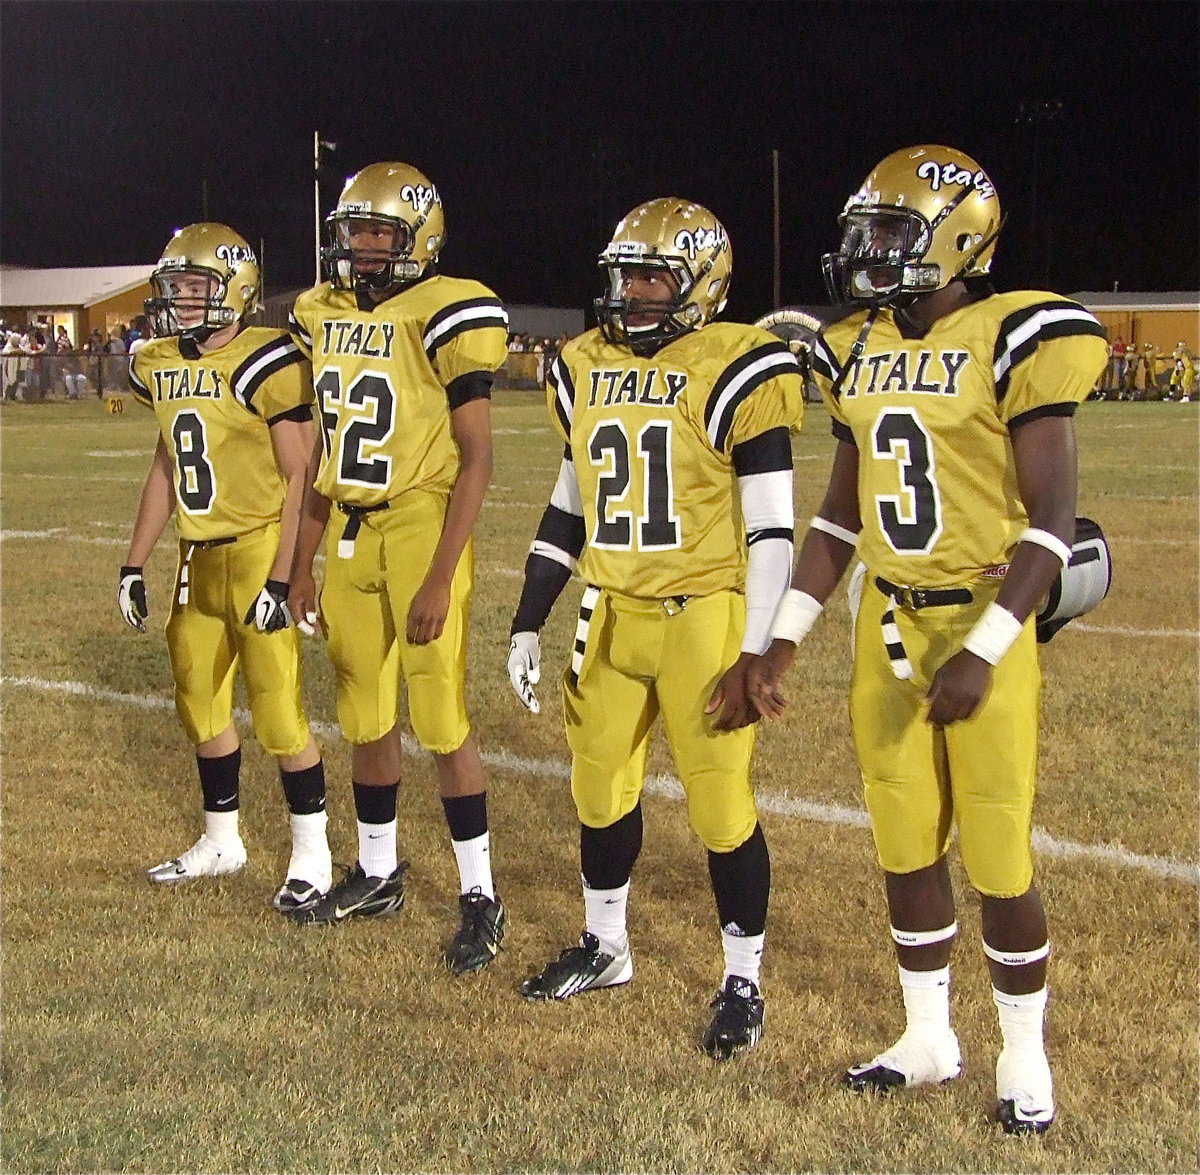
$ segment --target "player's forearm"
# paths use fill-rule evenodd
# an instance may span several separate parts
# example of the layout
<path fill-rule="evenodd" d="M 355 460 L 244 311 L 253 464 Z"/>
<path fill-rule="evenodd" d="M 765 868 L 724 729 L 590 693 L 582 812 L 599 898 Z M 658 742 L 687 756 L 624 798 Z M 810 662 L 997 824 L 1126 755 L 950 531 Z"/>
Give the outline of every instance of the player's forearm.
<path fill-rule="evenodd" d="M 491 451 L 463 464 L 449 498 L 441 535 L 427 574 L 428 579 L 448 584 L 452 578 L 480 513 L 492 473 Z"/>
<path fill-rule="evenodd" d="M 280 517 L 280 537 L 276 556 L 269 578 L 278 581 L 289 582 L 298 547 L 298 538 L 306 491 L 306 480 L 303 470 L 289 478 Z"/>
<path fill-rule="evenodd" d="M 290 575 L 283 577 L 293 580 L 297 574 L 311 575 L 314 561 L 319 550 L 328 522 L 331 503 L 307 483 L 304 492 L 298 519 Z"/>
<path fill-rule="evenodd" d="M 175 502 L 170 470 L 157 452 L 144 483 L 129 546 L 125 559 L 125 566 L 143 567 L 161 536 L 174 510 Z"/>

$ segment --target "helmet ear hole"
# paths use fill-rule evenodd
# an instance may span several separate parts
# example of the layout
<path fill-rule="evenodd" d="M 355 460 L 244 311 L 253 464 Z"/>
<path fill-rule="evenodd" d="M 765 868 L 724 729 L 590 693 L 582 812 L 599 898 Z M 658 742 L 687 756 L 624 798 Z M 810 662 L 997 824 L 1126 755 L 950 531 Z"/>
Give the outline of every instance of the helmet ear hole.
<path fill-rule="evenodd" d="M 956 242 L 956 247 L 959 253 L 963 253 L 969 250 L 974 242 L 973 236 L 968 233 L 963 233 L 958 236 Z"/>

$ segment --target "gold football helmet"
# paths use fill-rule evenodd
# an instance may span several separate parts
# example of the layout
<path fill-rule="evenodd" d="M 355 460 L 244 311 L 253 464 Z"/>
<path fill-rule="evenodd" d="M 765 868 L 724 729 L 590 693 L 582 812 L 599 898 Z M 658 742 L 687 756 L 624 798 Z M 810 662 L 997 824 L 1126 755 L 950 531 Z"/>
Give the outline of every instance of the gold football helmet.
<path fill-rule="evenodd" d="M 412 166 L 399 162 L 383 162 L 369 165 L 347 180 L 334 211 L 326 219 L 330 243 L 322 255 L 331 281 L 337 289 L 382 292 L 418 280 L 436 260 L 445 238 L 443 207 L 437 189 L 425 175 Z M 383 225 L 392 228 L 391 242 L 374 242 L 367 249 L 351 240 L 369 225 Z"/>
<path fill-rule="evenodd" d="M 603 335 L 608 341 L 631 347 L 636 353 L 649 352 L 688 331 L 702 327 L 722 311 L 726 303 L 732 268 L 731 246 L 723 226 L 710 211 L 697 204 L 678 198 L 660 198 L 637 206 L 618 223 L 611 240 L 598 259 L 608 278 L 608 290 L 594 304 Z M 672 277 L 678 291 L 673 299 L 654 302 L 627 297 L 626 288 L 630 269 L 665 269 Z M 631 326 L 630 316 L 655 318 L 651 325 Z"/>
<path fill-rule="evenodd" d="M 194 343 L 205 342 L 212 334 L 246 317 L 257 308 L 262 287 L 257 258 L 245 238 L 221 223 L 200 223 L 178 230 L 166 246 L 149 280 L 155 296 L 144 302 L 144 311 L 153 321 L 155 333 L 160 336 L 174 335 Z"/>
<path fill-rule="evenodd" d="M 840 249 L 821 258 L 827 286 L 833 300 L 902 305 L 917 295 L 943 288 L 953 281 L 988 274 L 1002 218 L 999 200 L 988 176 L 974 160 L 957 149 L 934 145 L 920 145 L 894 152 L 876 165 L 856 193 L 849 198 L 838 221 L 844 231 Z"/>

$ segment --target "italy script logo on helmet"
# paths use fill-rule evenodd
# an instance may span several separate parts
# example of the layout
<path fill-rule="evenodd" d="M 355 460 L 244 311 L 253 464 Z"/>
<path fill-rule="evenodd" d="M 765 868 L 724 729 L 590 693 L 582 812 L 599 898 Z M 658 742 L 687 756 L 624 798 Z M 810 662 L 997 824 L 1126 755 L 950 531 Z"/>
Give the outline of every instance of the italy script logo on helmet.
<path fill-rule="evenodd" d="M 217 258 L 222 261 L 232 270 L 240 264 L 246 262 L 257 264 L 253 251 L 247 246 L 225 243 L 221 243 L 215 248 L 214 253 Z"/>
<path fill-rule="evenodd" d="M 400 191 L 401 198 L 408 201 L 413 208 L 418 212 L 424 211 L 431 204 L 440 202 L 436 188 L 432 186 L 405 184 Z"/>
<path fill-rule="evenodd" d="M 717 249 L 726 242 L 726 236 L 723 228 L 719 223 L 711 227 L 699 227 L 694 230 L 680 230 L 676 235 L 673 242 L 674 248 L 686 253 L 689 260 L 694 261 L 698 250 Z"/>
<path fill-rule="evenodd" d="M 916 175 L 928 182 L 932 191 L 937 192 L 944 185 L 965 186 L 975 188 L 984 200 L 995 196 L 994 186 L 982 170 L 972 172 L 952 162 L 940 164 L 929 158 L 916 169 Z"/>

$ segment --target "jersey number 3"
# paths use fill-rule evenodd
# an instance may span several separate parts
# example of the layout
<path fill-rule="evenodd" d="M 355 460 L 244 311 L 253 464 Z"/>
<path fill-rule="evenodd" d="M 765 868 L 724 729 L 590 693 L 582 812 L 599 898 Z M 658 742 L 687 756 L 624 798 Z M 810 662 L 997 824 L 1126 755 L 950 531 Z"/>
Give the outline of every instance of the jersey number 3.
<path fill-rule="evenodd" d="M 643 465 L 641 511 L 636 515 L 637 548 L 642 551 L 675 549 L 680 546 L 680 525 L 674 506 L 671 462 L 672 440 L 671 423 L 653 420 L 639 429 L 633 446 L 622 420 L 609 420 L 598 423 L 588 440 L 587 450 L 591 465 L 601 470 L 596 482 L 595 526 L 589 544 L 600 549 L 633 550 L 635 510 L 616 508 L 630 491 L 632 454 L 636 452 Z"/>
<path fill-rule="evenodd" d="M 934 451 L 931 439 L 918 415 L 910 409 L 889 409 L 880 413 L 871 433 L 874 459 L 895 462 L 898 467 L 901 492 L 897 494 L 875 494 L 875 505 L 881 528 L 890 546 L 899 554 L 929 554 L 942 531 L 940 496 L 935 477 Z"/>

